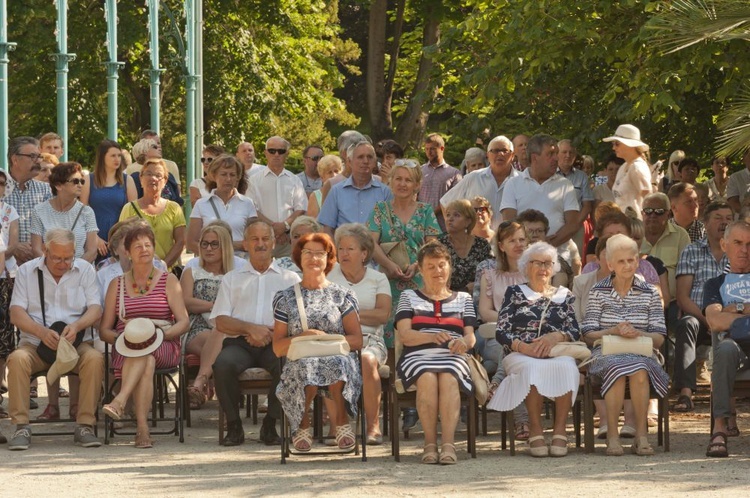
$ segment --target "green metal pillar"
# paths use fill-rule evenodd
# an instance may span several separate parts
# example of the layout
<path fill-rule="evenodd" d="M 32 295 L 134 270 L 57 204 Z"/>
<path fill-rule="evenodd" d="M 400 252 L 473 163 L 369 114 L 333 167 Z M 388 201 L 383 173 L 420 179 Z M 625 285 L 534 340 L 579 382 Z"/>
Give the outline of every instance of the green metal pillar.
<path fill-rule="evenodd" d="M 164 70 L 159 67 L 159 0 L 148 0 L 148 4 L 149 14 L 148 18 L 149 22 L 149 44 L 151 68 L 149 72 L 150 78 L 150 128 L 160 134 L 160 78 L 161 74 Z"/>
<path fill-rule="evenodd" d="M 50 55 L 50 59 L 55 61 L 56 69 L 57 105 L 57 133 L 62 138 L 63 148 L 63 152 L 62 161 L 67 161 L 68 157 L 68 141 L 69 137 L 68 126 L 68 67 L 70 62 L 75 60 L 77 54 L 71 54 L 67 53 L 67 15 L 68 5 L 67 0 L 56 0 L 57 10 L 57 53 Z"/>
<path fill-rule="evenodd" d="M 106 0 L 105 5 L 105 16 L 107 24 L 107 46 L 109 59 L 105 64 L 107 71 L 107 91 L 108 113 L 108 138 L 117 142 L 118 136 L 118 70 L 125 64 L 117 61 L 117 0 Z"/>
<path fill-rule="evenodd" d="M 196 0 L 185 0 L 186 24 L 185 34 L 187 43 L 186 64 L 187 71 L 186 78 L 186 136 L 187 140 L 186 153 L 186 166 L 187 184 L 190 185 L 195 177 L 195 168 L 196 156 L 195 152 L 196 134 L 195 104 L 196 86 L 198 77 L 196 74 L 196 37 L 195 14 Z M 190 202 L 185 202 L 186 216 L 189 216 L 190 210 Z"/>
<path fill-rule="evenodd" d="M 7 171 L 9 167 L 7 163 L 7 159 L 9 136 L 8 111 L 8 76 L 9 52 L 15 49 L 16 44 L 8 42 L 7 37 L 7 0 L 0 0 L 0 167 Z"/>

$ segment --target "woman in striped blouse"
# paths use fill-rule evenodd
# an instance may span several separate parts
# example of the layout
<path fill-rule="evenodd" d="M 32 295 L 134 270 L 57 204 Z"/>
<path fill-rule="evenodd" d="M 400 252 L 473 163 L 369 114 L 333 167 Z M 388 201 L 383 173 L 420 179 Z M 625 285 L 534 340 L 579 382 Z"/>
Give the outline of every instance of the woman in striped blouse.
<path fill-rule="evenodd" d="M 650 337 L 655 348 L 659 348 L 663 343 L 666 333 L 664 314 L 660 295 L 654 286 L 645 282 L 636 272 L 640 260 L 637 243 L 626 235 L 618 234 L 608 239 L 606 245 L 606 258 L 613 275 L 595 284 L 590 292 L 582 328 L 585 341 L 591 344 L 605 335 L 615 335 L 627 338 Z M 655 358 L 631 353 L 602 355 L 600 347 L 594 347 L 589 374 L 602 380 L 601 391 L 606 404 L 608 434 L 607 455 L 618 456 L 623 454 L 617 431 L 618 421 L 624 400 L 626 381 L 628 382 L 635 417 L 636 435 L 631 451 L 639 455 L 650 455 L 654 452 L 647 439 L 647 414 L 651 384 L 661 398 L 667 394 L 669 378 Z"/>
<path fill-rule="evenodd" d="M 460 391 L 471 394 L 473 389 L 469 367 L 464 354 L 475 345 L 474 330 L 476 319 L 472 298 L 468 293 L 450 291 L 451 255 L 447 248 L 437 241 L 426 243 L 419 251 L 417 256 L 418 268 L 424 279 L 424 285 L 418 290 L 406 290 L 402 293 L 395 317 L 397 328 L 397 349 L 403 344 L 403 352 L 397 363 L 398 374 L 406 390 L 415 383 L 417 387 L 417 408 L 424 432 L 425 440 L 422 462 L 429 464 L 453 464 L 457 462 L 454 441 L 454 432 L 459 419 Z M 442 442 L 441 453 L 437 453 L 437 425 L 438 415 L 441 421 Z"/>
<path fill-rule="evenodd" d="M 125 329 L 126 322 L 135 318 L 145 318 L 172 322 L 173 326 L 163 329 L 164 340 L 153 352 L 142 356 L 127 356 L 114 349 L 112 355 L 112 366 L 122 379 L 120 392 L 111 402 L 103 407 L 104 413 L 117 421 L 122 418 L 125 405 L 132 394 L 134 400 L 137 428 L 135 443 L 136 448 L 152 448 L 147 416 L 153 399 L 153 376 L 155 369 L 169 368 L 177 365 L 180 357 L 180 336 L 189 330 L 189 320 L 179 281 L 173 274 L 156 269 L 153 264 L 155 243 L 153 231 L 147 225 L 137 225 L 125 235 L 124 245 L 128 256 L 132 261 L 131 270 L 111 282 L 108 288 L 100 328 L 100 338 L 111 345 Z"/>

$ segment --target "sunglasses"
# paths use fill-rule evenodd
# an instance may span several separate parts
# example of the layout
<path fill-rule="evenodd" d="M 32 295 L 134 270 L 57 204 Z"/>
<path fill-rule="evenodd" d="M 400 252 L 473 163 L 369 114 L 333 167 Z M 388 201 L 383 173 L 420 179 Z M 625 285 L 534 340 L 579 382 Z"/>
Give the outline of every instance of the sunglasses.
<path fill-rule="evenodd" d="M 321 155 L 317 156 L 308 156 L 305 158 L 311 160 L 315 162 L 319 161 L 323 156 L 319 156 Z"/>
<path fill-rule="evenodd" d="M 201 157 L 200 162 L 203 164 L 207 163 L 211 163 L 212 162 L 214 158 L 212 157 Z"/>
<path fill-rule="evenodd" d="M 642 212 L 646 215 L 652 215 L 654 214 L 658 216 L 661 216 L 665 214 L 667 210 L 663 208 L 644 208 Z"/>
<path fill-rule="evenodd" d="M 486 207 L 474 207 L 474 211 L 477 213 L 488 212 L 488 208 Z"/>
<path fill-rule="evenodd" d="M 285 154 L 287 151 L 287 150 L 282 148 L 278 149 L 274 148 L 269 148 L 265 150 L 270 154 L 275 155 L 273 154 L 281 155 Z"/>
<path fill-rule="evenodd" d="M 506 148 L 503 149 L 491 149 L 487 152 L 489 153 L 494 154 L 506 154 L 512 151 Z"/>
<path fill-rule="evenodd" d="M 419 165 L 416 161 L 409 159 L 397 159 L 394 164 L 395 166 L 400 167 L 415 168 Z"/>
<path fill-rule="evenodd" d="M 75 185 L 83 185 L 85 184 L 85 180 L 84 179 L 74 178 L 72 179 L 67 180 L 67 183 L 71 183 Z"/>

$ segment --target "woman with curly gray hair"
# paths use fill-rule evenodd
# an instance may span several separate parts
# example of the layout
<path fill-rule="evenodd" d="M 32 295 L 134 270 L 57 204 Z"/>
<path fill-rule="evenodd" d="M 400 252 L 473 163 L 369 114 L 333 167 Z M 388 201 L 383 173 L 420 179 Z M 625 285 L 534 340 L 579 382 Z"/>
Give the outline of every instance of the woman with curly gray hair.
<path fill-rule="evenodd" d="M 545 242 L 537 242 L 528 247 L 524 252 L 518 262 L 519 271 L 527 276 L 527 283 L 510 286 L 506 291 L 502 307 L 497 318 L 496 340 L 504 347 L 505 357 L 502 362 L 506 375 L 487 407 L 501 412 L 512 410 L 524 401 L 529 414 L 529 443 L 531 455 L 535 457 L 555 456 L 560 457 L 567 455 L 566 418 L 578 390 L 579 376 L 575 361 L 572 357 L 550 357 L 551 348 L 558 343 L 578 340 L 579 330 L 573 306 L 574 298 L 568 288 L 551 286 L 551 278 L 559 269 L 556 248 Z M 543 397 L 554 399 L 556 409 L 551 446 L 546 446 L 541 420 Z"/>

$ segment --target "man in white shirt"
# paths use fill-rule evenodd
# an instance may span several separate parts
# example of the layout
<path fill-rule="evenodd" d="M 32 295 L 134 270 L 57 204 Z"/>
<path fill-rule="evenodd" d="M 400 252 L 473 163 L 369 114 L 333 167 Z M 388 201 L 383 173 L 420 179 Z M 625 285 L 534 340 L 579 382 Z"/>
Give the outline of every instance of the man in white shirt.
<path fill-rule="evenodd" d="M 322 187 L 322 180 L 317 169 L 318 161 L 325 155 L 322 147 L 318 145 L 308 145 L 303 151 L 303 156 L 304 170 L 297 175 L 303 183 L 303 186 L 308 197 L 311 194 Z"/>
<path fill-rule="evenodd" d="M 98 321 L 102 312 L 95 270 L 87 261 L 75 258 L 75 239 L 71 231 L 54 228 L 45 234 L 44 255 L 22 265 L 18 270 L 9 311 L 12 323 L 21 331 L 19 347 L 9 357 L 7 362 L 11 420 L 17 428 L 9 444 L 9 450 L 24 450 L 30 447 L 31 429 L 29 424 L 30 378 L 32 374 L 49 370 L 51 364 L 40 357 L 38 350 L 40 342 L 53 351 L 57 350 L 61 335 L 74 346 L 80 331 L 80 342 L 76 347 L 79 359 L 73 370 L 80 378 L 79 402 L 74 439 L 75 444 L 86 447 L 98 447 L 102 443 L 94 436 L 93 427 L 96 422 L 96 411 L 101 392 L 104 369 L 103 355 L 92 347 L 93 331 L 90 327 Z"/>
<path fill-rule="evenodd" d="M 214 320 L 218 331 L 229 336 L 224 340 L 223 347 L 213 366 L 216 393 L 227 420 L 227 432 L 223 446 L 235 446 L 244 443 L 244 431 L 239 412 L 239 375 L 249 368 L 263 368 L 271 374 L 273 381 L 269 391 L 268 411 L 260 431 L 260 440 L 268 445 L 281 443 L 275 427 L 276 420 L 281 417 L 281 407 L 275 393 L 281 372 L 279 362 L 272 349 L 272 340 L 274 323 L 272 302 L 276 292 L 286 289 L 301 279 L 293 272 L 280 268 L 273 259 L 275 237 L 273 229 L 267 222 L 253 221 L 245 228 L 244 246 L 249 255 L 249 264 L 228 273 L 223 278 L 210 318 Z"/>
<path fill-rule="evenodd" d="M 291 248 L 289 234 L 291 225 L 298 216 L 305 214 L 308 200 L 302 183 L 298 177 L 284 167 L 290 148 L 290 143 L 280 136 L 273 136 L 267 140 L 265 151 L 268 168 L 252 176 L 252 182 L 248 190 L 248 195 L 255 203 L 259 218 L 272 226 L 276 240 L 275 257 L 290 256 Z"/>
<path fill-rule="evenodd" d="M 237 147 L 235 157 L 240 161 L 244 168 L 245 174 L 249 185 L 251 176 L 264 170 L 266 166 L 256 163 L 256 156 L 253 144 L 249 142 L 241 142 Z M 240 192 L 245 195 L 246 195 L 246 192 Z"/>
<path fill-rule="evenodd" d="M 504 221 L 516 219 L 517 214 L 528 209 L 536 209 L 545 214 L 549 221 L 549 234 L 546 241 L 559 248 L 569 241 L 578 229 L 577 221 L 580 209 L 573 184 L 558 174 L 558 150 L 557 141 L 549 135 L 536 135 L 528 141 L 527 151 L 530 166 L 518 176 L 508 181 L 503 194 L 501 209 Z"/>
<path fill-rule="evenodd" d="M 503 196 L 503 192 L 508 180 L 520 174 L 511 166 L 514 155 L 514 145 L 506 136 L 497 136 L 491 140 L 488 146 L 487 154 L 489 161 L 489 167 L 474 171 L 465 176 L 458 184 L 441 197 L 440 202 L 443 208 L 455 200 L 462 199 L 472 199 L 477 196 L 481 196 L 489 201 L 493 211 L 492 228 L 495 229 L 503 221 L 500 209 Z"/>

